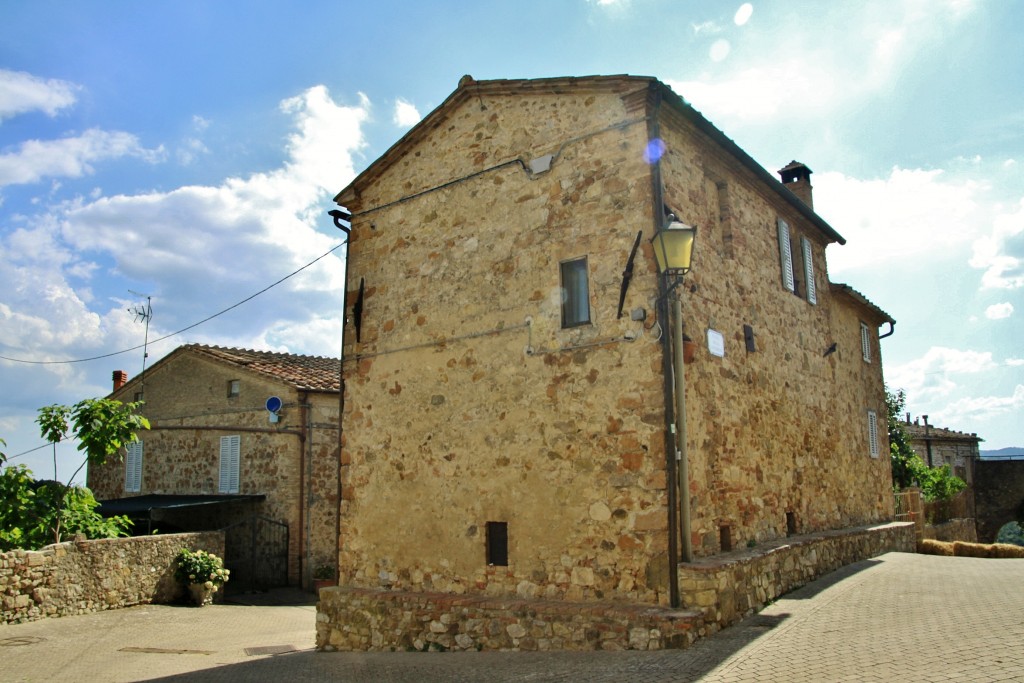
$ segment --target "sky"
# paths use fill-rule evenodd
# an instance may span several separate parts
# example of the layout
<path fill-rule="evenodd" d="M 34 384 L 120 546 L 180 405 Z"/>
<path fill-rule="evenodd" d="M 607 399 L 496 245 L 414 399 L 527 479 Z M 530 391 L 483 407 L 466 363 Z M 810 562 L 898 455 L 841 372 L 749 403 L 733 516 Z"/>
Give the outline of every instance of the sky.
<path fill-rule="evenodd" d="M 39 407 L 107 395 L 113 371 L 141 372 L 146 326 L 132 311 L 150 300 L 149 366 L 181 344 L 197 343 L 332 356 L 339 355 L 344 258 L 343 236 L 326 214 L 336 193 L 451 93 L 464 73 L 482 79 L 628 74 L 658 77 L 773 173 L 795 158 L 811 167 L 815 210 L 848 241 L 827 249 L 830 279 L 851 285 L 898 320 L 894 335 L 881 342 L 885 377 L 890 388 L 905 390 L 913 417 L 928 414 L 930 423 L 980 435 L 985 449 L 1024 445 L 1024 87 L 1024 14 L 1016 3 L 932 0 L 738 2 L 665 0 L 359 1 L 256 2 L 179 0 L 163 3 L 34 0 L 0 3 L 0 354 L 0 434 L 12 464 L 26 464 L 40 477 L 54 477 L 54 457 L 34 422 Z M 81 461 L 72 443 L 57 447 L 58 477 L 66 480 Z"/>

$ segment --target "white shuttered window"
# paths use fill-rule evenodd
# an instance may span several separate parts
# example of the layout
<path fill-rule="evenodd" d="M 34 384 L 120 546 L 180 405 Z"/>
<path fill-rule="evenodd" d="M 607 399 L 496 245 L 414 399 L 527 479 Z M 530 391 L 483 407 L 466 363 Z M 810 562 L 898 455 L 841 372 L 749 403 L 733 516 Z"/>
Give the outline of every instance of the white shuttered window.
<path fill-rule="evenodd" d="M 788 224 L 784 220 L 778 219 L 778 236 L 783 286 L 790 292 L 795 292 L 795 280 L 793 267 L 792 248 L 790 240 L 790 232 Z"/>
<path fill-rule="evenodd" d="M 816 289 L 814 277 L 814 270 L 811 245 L 808 239 L 801 237 L 801 248 L 803 261 L 807 301 L 812 304 L 817 304 L 816 293 Z"/>
<path fill-rule="evenodd" d="M 870 363 L 872 358 L 871 349 L 870 329 L 867 324 L 862 322 L 861 326 L 862 356 L 864 361 Z"/>
<path fill-rule="evenodd" d="M 139 492 L 141 489 L 141 484 L 143 453 L 143 441 L 136 441 L 126 445 L 125 492 Z"/>
<path fill-rule="evenodd" d="M 240 445 L 240 435 L 220 437 L 220 446 L 219 493 L 239 493 Z"/>

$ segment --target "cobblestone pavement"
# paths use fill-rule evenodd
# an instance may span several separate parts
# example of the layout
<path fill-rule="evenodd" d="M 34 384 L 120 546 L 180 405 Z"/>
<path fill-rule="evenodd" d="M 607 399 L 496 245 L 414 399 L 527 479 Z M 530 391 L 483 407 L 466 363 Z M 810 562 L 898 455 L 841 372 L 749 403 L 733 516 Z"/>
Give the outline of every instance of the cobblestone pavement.
<path fill-rule="evenodd" d="M 315 607 L 309 604 L 216 605 L 201 609 L 156 605 L 0 627 L 0 681 L 170 681 L 193 682 L 284 680 L 293 683 L 308 681 L 489 681 L 503 682 L 570 681 L 704 681 L 708 683 L 866 681 L 935 682 L 954 681 L 1024 681 L 1024 560 L 995 560 L 893 553 L 846 567 L 788 595 L 748 619 L 682 651 L 639 652 L 319 653 L 312 651 Z"/>

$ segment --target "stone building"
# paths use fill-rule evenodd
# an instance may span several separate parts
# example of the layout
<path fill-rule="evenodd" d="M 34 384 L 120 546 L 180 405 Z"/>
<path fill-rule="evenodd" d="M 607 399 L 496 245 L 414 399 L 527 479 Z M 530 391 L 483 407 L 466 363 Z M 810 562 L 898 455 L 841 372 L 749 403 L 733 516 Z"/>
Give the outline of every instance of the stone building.
<path fill-rule="evenodd" d="M 467 75 L 449 97 L 337 195 L 340 221 L 350 220 L 344 341 L 339 568 L 343 587 L 670 605 L 682 546 L 699 560 L 797 535 L 871 524 L 893 518 L 891 483 L 879 336 L 891 333 L 894 320 L 855 289 L 828 280 L 825 248 L 845 240 L 811 208 L 810 168 L 795 162 L 783 169 L 781 183 L 663 83 L 651 78 L 626 76 L 477 81 Z M 672 219 L 698 227 L 691 270 L 672 292 L 658 274 L 650 239 Z M 693 357 L 685 366 L 685 397 L 676 397 L 667 302 L 679 296 Z M 676 430 L 685 434 L 686 481 L 677 491 Z M 677 404 L 685 404 L 685 420 L 676 420 Z"/>
<path fill-rule="evenodd" d="M 248 583 L 261 587 L 283 583 L 308 586 L 312 570 L 325 563 L 333 567 L 337 558 L 339 359 L 189 344 L 179 348 L 130 381 L 122 370 L 114 372 L 114 390 L 110 397 L 122 401 L 144 400 L 141 412 L 150 420 L 151 430 L 139 433 L 140 441 L 128 447 L 124 460 L 112 459 L 103 467 L 89 467 L 88 484 L 108 514 L 128 514 L 136 519 L 136 533 L 203 530 L 228 528 L 226 565 L 233 571 L 233 589 Z"/>
<path fill-rule="evenodd" d="M 980 444 L 983 440 L 974 433 L 960 432 L 952 429 L 937 427 L 928 423 L 927 414 L 911 423 L 909 413 L 903 427 L 911 441 L 911 446 L 922 461 L 931 467 L 949 466 L 952 473 L 966 482 L 973 489 L 975 464 L 980 456 Z"/>

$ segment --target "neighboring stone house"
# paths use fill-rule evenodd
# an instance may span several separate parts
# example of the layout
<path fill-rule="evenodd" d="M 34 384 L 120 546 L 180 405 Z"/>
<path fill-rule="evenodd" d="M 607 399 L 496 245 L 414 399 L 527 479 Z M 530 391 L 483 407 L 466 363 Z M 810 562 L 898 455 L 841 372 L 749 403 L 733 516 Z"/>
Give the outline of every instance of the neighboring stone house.
<path fill-rule="evenodd" d="M 127 513 L 138 519 L 136 532 L 218 529 L 231 526 L 238 534 L 228 534 L 228 564 L 241 580 L 251 560 L 250 576 L 258 571 L 287 570 L 287 584 L 308 586 L 312 570 L 323 563 L 335 566 L 337 543 L 339 429 L 339 359 L 191 344 L 180 347 L 130 381 L 122 370 L 114 373 L 114 390 L 110 397 L 126 402 L 144 400 L 141 412 L 150 420 L 151 430 L 139 433 L 140 442 L 130 445 L 123 461 L 115 458 L 102 467 L 89 467 L 88 484 L 107 513 Z M 269 412 L 267 402 L 273 396 L 281 403 L 276 412 Z M 274 521 L 257 525 L 253 517 Z"/>
<path fill-rule="evenodd" d="M 965 433 L 950 429 L 937 427 L 928 423 L 928 415 L 911 423 L 909 415 L 903 427 L 910 439 L 912 447 L 921 460 L 931 467 L 949 466 L 952 473 L 962 479 L 973 489 L 975 464 L 980 456 L 980 444 L 983 440 L 974 433 Z"/>
<path fill-rule="evenodd" d="M 452 94 L 335 197 L 351 218 L 344 356 L 340 583 L 351 587 L 570 600 L 613 600 L 669 605 L 679 553 L 672 545 L 677 528 L 697 559 L 801 534 L 891 520 L 893 511 L 879 333 L 891 334 L 894 320 L 854 289 L 828 280 L 825 248 L 845 240 L 811 209 L 810 169 L 795 162 L 783 169 L 784 186 L 666 86 L 653 78 L 616 76 L 480 81 L 465 76 Z M 691 272 L 667 298 L 681 296 L 686 333 L 698 346 L 685 369 L 685 421 L 675 419 L 668 321 L 650 240 L 670 216 L 698 228 Z M 686 435 L 688 521 L 678 521 L 674 435 L 677 423 Z"/>

